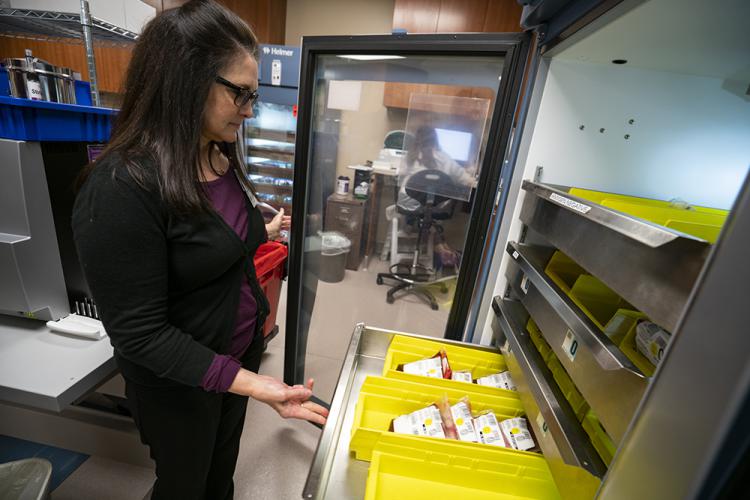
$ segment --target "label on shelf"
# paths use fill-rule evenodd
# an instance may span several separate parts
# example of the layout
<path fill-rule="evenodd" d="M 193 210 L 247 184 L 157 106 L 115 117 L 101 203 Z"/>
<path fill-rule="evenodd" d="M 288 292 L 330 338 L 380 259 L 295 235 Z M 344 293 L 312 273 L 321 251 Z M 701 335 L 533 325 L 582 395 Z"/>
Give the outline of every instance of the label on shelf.
<path fill-rule="evenodd" d="M 517 251 L 514 251 L 512 254 L 513 259 L 518 259 L 519 255 Z"/>
<path fill-rule="evenodd" d="M 528 292 L 529 282 L 528 278 L 525 274 L 522 279 L 520 284 L 522 292 L 525 294 Z"/>
<path fill-rule="evenodd" d="M 565 336 L 564 341 L 562 345 L 563 350 L 565 354 L 570 360 L 572 362 L 574 361 L 576 356 L 579 343 L 577 339 L 571 330 L 568 330 Z"/>
<path fill-rule="evenodd" d="M 581 213 L 586 214 L 591 210 L 590 206 L 586 205 L 559 195 L 556 193 L 551 193 L 549 198 L 554 201 L 568 208 L 572 209 Z"/>
<path fill-rule="evenodd" d="M 546 435 L 547 434 L 549 430 L 545 420 L 541 412 L 540 412 L 537 417 L 536 419 L 536 423 L 539 430 L 542 435 Z"/>

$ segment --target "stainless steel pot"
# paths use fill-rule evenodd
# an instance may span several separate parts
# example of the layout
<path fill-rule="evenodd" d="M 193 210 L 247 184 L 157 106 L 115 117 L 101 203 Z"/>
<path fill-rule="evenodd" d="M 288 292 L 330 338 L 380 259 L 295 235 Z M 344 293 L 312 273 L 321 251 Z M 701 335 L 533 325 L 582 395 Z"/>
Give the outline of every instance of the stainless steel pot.
<path fill-rule="evenodd" d="M 27 51 L 27 59 L 15 58 L 2 59 L 2 63 L 8 72 L 11 96 L 45 100 L 55 102 L 76 104 L 75 89 L 75 81 L 73 71 L 68 68 L 55 66 L 47 62 L 31 56 L 31 52 Z"/>

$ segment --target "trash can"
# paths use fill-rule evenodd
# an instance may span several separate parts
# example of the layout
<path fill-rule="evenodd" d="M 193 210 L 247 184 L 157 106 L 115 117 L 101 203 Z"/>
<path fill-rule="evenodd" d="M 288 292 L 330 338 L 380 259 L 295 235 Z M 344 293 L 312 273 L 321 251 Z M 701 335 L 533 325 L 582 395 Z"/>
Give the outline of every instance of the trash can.
<path fill-rule="evenodd" d="M 334 231 L 321 233 L 321 253 L 319 279 L 325 282 L 334 283 L 344 280 L 347 258 L 351 247 L 351 241 L 344 235 Z"/>
<path fill-rule="evenodd" d="M 31 458 L 0 464 L 0 498 L 11 500 L 43 500 L 49 497 L 49 487 L 52 470 L 52 466 L 50 462 L 44 459 L 36 458 Z"/>

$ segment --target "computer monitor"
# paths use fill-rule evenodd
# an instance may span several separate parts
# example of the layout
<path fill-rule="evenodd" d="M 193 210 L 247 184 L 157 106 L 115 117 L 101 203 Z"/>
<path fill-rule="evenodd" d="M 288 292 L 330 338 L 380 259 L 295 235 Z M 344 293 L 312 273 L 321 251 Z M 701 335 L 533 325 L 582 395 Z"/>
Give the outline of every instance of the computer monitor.
<path fill-rule="evenodd" d="M 435 128 L 440 148 L 454 160 L 460 162 L 468 162 L 471 148 L 473 135 L 467 132 L 449 129 Z"/>

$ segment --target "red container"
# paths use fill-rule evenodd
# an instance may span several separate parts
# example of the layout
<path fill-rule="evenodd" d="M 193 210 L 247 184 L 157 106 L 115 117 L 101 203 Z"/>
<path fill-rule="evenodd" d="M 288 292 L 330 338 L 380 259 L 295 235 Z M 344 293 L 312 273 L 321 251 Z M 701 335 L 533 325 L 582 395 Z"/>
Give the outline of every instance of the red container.
<path fill-rule="evenodd" d="M 273 332 L 276 325 L 276 318 L 281 290 L 281 283 L 284 277 L 284 264 L 288 254 L 288 250 L 286 246 L 277 242 L 270 241 L 263 244 L 257 249 L 254 260 L 258 281 L 270 304 L 270 312 L 265 322 L 263 330 L 264 337 L 268 341 L 268 336 Z"/>

